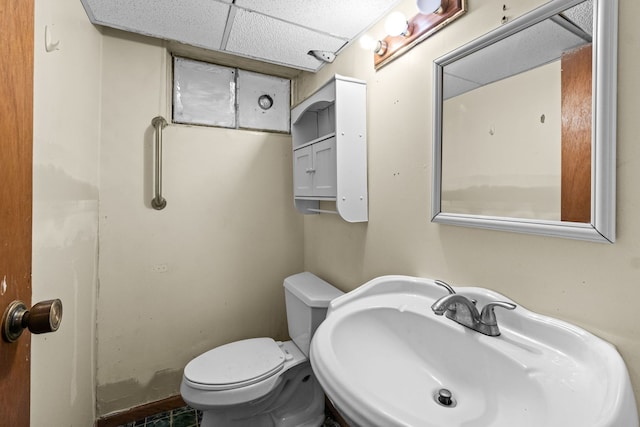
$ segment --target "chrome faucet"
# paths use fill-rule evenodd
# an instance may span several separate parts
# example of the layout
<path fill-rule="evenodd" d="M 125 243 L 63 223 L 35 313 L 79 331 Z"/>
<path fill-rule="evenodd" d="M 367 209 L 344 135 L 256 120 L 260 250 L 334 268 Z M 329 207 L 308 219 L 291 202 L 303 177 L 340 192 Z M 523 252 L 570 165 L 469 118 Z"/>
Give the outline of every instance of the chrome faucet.
<path fill-rule="evenodd" d="M 491 336 L 499 336 L 500 332 L 494 310 L 495 306 L 511 310 L 515 309 L 516 305 L 508 302 L 498 301 L 490 302 L 485 305 L 480 313 L 476 306 L 476 302 L 460 294 L 456 294 L 454 290 L 444 282 L 437 280 L 436 284 L 443 287 L 449 291 L 449 294 L 437 300 L 431 307 L 435 314 L 440 316 L 444 315 L 448 318 L 464 326 L 486 335 Z"/>

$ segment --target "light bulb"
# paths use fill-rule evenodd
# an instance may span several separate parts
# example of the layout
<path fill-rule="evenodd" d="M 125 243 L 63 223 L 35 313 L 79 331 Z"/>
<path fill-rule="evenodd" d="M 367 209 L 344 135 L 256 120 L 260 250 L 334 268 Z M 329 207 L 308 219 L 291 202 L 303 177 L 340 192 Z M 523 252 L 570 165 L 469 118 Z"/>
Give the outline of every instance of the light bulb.
<path fill-rule="evenodd" d="M 387 47 L 387 43 L 381 40 L 377 40 L 370 36 L 366 34 L 360 38 L 359 41 L 360 46 L 364 49 L 371 51 L 380 56 L 383 56 L 386 51 Z"/>
<path fill-rule="evenodd" d="M 366 50 L 372 51 L 374 50 L 376 46 L 377 40 L 367 34 L 364 34 L 359 40 L 359 44 L 362 48 Z"/>
<path fill-rule="evenodd" d="M 422 14 L 426 14 L 441 13 L 443 8 L 446 1 L 440 0 L 417 0 L 416 3 L 418 9 Z"/>
<path fill-rule="evenodd" d="M 393 12 L 386 18 L 384 27 L 387 34 L 391 36 L 396 36 L 403 35 L 407 36 L 409 32 L 409 25 L 407 20 L 404 14 L 400 12 Z"/>

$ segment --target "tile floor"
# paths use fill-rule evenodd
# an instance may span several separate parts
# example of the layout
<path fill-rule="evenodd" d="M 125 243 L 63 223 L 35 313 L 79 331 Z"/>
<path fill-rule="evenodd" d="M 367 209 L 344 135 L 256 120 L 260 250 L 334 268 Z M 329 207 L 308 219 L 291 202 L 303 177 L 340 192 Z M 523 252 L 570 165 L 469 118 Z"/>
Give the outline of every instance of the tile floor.
<path fill-rule="evenodd" d="M 184 407 L 161 413 L 147 417 L 141 420 L 125 424 L 119 427 L 199 427 L 201 416 L 195 409 L 186 406 Z"/>
<path fill-rule="evenodd" d="M 196 410 L 187 406 L 147 417 L 144 419 L 128 423 L 119 427 L 200 427 L 201 414 Z M 323 424 L 323 427 L 339 427 L 339 424 L 330 416 L 328 416 Z"/>

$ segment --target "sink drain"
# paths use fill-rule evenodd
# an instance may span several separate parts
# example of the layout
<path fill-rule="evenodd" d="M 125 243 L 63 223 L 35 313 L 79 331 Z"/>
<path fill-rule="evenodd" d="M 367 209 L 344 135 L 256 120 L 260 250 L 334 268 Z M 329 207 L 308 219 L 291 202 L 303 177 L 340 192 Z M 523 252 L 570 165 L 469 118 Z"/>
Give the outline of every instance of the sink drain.
<path fill-rule="evenodd" d="M 442 388 L 438 390 L 434 395 L 434 399 L 440 406 L 447 407 L 455 407 L 457 403 L 451 392 L 447 389 Z"/>

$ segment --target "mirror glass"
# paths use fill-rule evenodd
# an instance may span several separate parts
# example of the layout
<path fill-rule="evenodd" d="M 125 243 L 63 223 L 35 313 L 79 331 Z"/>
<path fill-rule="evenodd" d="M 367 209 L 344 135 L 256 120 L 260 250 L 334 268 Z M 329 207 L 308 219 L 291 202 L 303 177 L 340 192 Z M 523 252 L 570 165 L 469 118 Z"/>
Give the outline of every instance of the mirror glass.
<path fill-rule="evenodd" d="M 617 2 L 600 0 L 552 0 L 535 10 L 436 60 L 434 71 L 434 158 L 433 221 L 444 223 L 609 242 L 615 240 L 615 145 Z"/>

